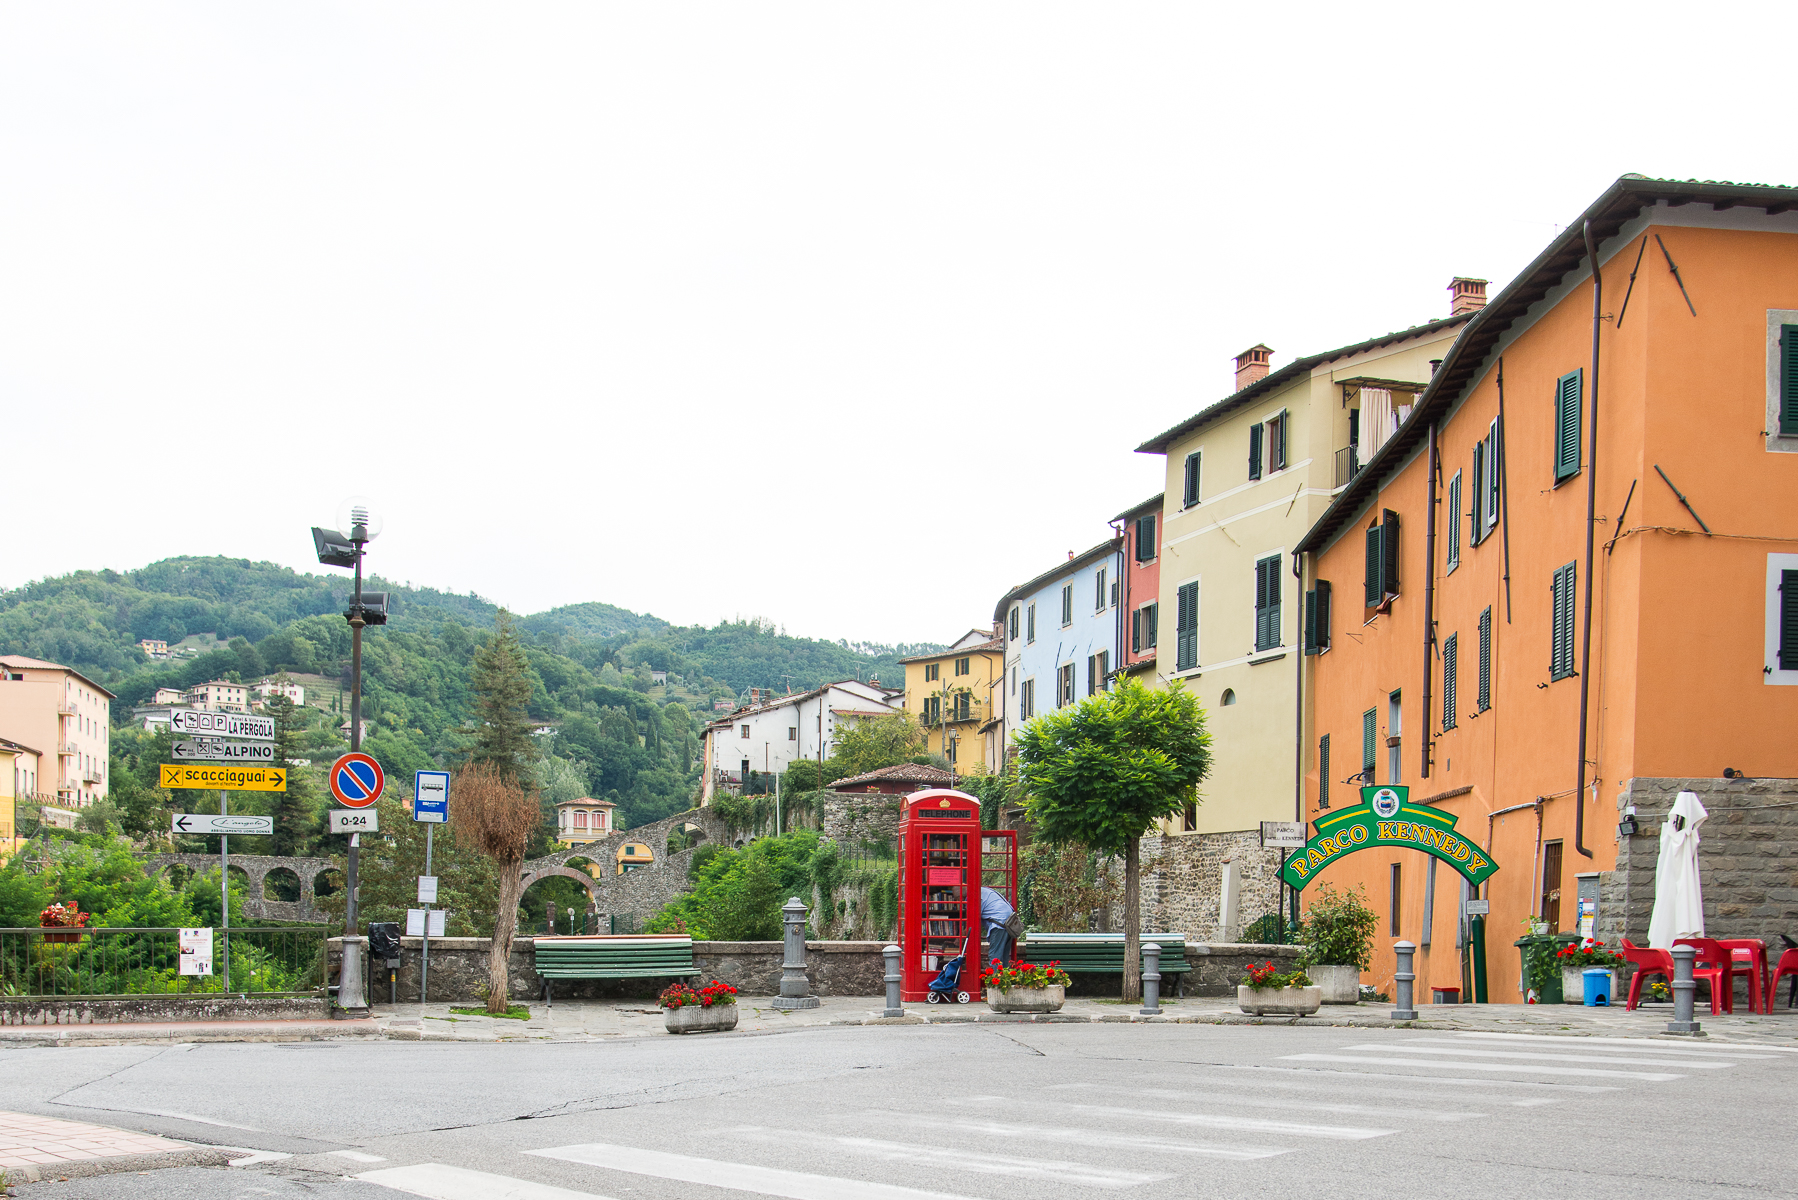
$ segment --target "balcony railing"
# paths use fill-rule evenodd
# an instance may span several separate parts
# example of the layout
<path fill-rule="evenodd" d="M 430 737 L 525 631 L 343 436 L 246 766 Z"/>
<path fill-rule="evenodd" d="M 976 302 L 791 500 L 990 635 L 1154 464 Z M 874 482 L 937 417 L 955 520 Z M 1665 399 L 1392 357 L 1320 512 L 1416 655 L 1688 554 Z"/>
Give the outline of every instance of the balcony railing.
<path fill-rule="evenodd" d="M 1359 460 L 1358 446 L 1349 446 L 1336 450 L 1333 479 L 1333 487 L 1339 488 L 1348 484 L 1360 470 L 1362 465 Z"/>
<path fill-rule="evenodd" d="M 990 714 L 990 703 L 982 701 L 971 701 L 963 705 L 944 704 L 938 714 L 927 710 L 920 715 L 920 724 L 933 728 L 946 722 L 952 724 L 986 721 Z"/>

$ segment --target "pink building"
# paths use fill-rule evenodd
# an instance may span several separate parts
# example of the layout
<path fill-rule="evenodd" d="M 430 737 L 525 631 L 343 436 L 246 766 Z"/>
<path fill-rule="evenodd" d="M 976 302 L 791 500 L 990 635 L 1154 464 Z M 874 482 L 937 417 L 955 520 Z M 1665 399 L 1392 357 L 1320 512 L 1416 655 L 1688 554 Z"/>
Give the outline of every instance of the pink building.
<path fill-rule="evenodd" d="M 1157 494 L 1112 518 L 1124 538 L 1121 606 L 1124 625 L 1121 671 L 1126 675 L 1153 671 L 1156 659 L 1160 619 L 1158 602 L 1163 494 Z"/>
<path fill-rule="evenodd" d="M 110 702 L 115 695 L 69 667 L 21 656 L 0 656 L 0 738 L 37 748 L 43 755 L 37 789 L 46 793 L 54 789 L 56 804 L 66 808 L 85 807 L 107 795 L 110 736 Z"/>

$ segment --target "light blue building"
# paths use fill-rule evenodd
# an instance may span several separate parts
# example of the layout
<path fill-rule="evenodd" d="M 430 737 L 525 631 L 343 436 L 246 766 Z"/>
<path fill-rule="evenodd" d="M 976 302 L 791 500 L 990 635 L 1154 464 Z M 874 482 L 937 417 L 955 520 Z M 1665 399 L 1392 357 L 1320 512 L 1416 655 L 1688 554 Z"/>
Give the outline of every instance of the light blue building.
<path fill-rule="evenodd" d="M 1113 673 L 1122 666 L 1125 630 L 1119 598 L 1123 564 L 1123 538 L 1113 537 L 1005 594 L 996 607 L 995 620 L 1003 629 L 1005 676 L 1003 692 L 1001 745 L 1009 752 L 1013 734 L 1034 716 L 1078 701 L 1101 690 L 1108 690 Z"/>

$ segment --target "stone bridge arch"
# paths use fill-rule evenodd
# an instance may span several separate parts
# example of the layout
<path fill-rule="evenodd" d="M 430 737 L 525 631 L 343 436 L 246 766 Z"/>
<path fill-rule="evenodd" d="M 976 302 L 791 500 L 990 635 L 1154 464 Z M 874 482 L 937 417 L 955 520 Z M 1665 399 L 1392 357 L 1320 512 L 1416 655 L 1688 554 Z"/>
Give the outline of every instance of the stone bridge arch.
<path fill-rule="evenodd" d="M 686 890 L 691 848 L 671 855 L 665 850 L 671 830 L 693 824 L 703 832 L 707 843 L 728 845 L 726 824 L 710 808 L 692 809 L 649 824 L 622 831 L 525 862 L 522 867 L 523 888 L 551 875 L 565 875 L 582 883 L 589 895 L 590 911 L 602 914 L 633 913 L 645 918 Z M 620 875 L 614 874 L 617 852 L 627 841 L 648 844 L 655 859 L 649 866 Z M 599 866 L 601 875 L 596 879 L 569 865 L 575 859 L 588 859 Z"/>
<path fill-rule="evenodd" d="M 326 923 L 331 918 L 316 905 L 316 881 L 325 871 L 338 869 L 331 860 L 323 858 L 246 855 L 232 854 L 229 865 L 243 871 L 250 886 L 241 906 L 244 915 L 255 919 Z M 181 866 L 202 875 L 219 864 L 218 856 L 209 854 L 157 854 L 146 858 L 146 874 L 153 877 L 173 866 Z M 297 902 L 264 899 L 268 873 L 276 869 L 287 869 L 299 877 L 300 897 Z"/>

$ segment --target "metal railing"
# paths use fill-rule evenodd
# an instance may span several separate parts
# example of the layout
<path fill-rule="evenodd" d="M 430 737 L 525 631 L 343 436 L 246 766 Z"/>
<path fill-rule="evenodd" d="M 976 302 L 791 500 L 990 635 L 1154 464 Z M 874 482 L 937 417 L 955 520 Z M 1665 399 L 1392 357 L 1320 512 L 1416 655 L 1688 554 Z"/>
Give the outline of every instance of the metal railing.
<path fill-rule="evenodd" d="M 1357 446 L 1349 446 L 1336 450 L 1334 460 L 1333 487 L 1342 487 L 1351 481 L 1361 468 Z"/>
<path fill-rule="evenodd" d="M 298 927 L 255 927 L 214 930 L 214 970 L 221 973 L 228 952 L 230 987 L 222 974 L 192 976 L 180 975 L 179 929 L 170 927 L 0 928 L 0 998 L 100 997 L 216 993 L 279 995 L 315 995 L 325 986 L 325 926 Z"/>

